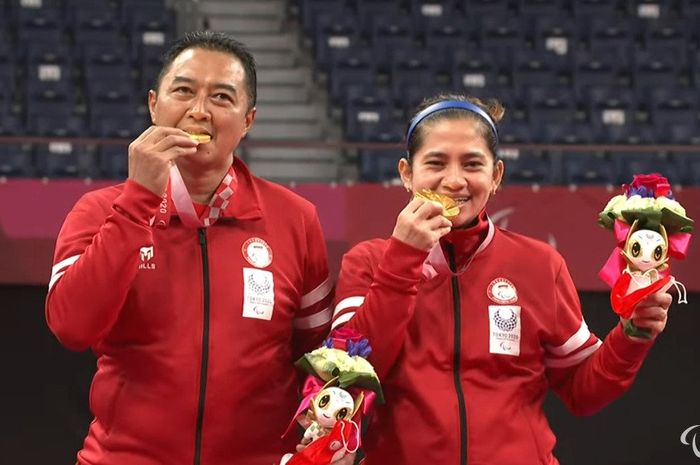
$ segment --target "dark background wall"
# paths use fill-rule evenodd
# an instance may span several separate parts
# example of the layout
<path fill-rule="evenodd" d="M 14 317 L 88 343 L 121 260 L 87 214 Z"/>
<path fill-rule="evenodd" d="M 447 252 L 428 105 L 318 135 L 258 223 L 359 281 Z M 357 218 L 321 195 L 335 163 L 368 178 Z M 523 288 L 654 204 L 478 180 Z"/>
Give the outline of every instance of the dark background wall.
<path fill-rule="evenodd" d="M 547 407 L 552 425 L 559 439 L 556 453 L 563 465 L 699 465 L 700 458 L 695 457 L 690 447 L 680 444 L 680 434 L 689 426 L 700 424 L 700 294 L 691 294 L 689 305 L 672 307 L 667 330 L 656 343 L 631 390 L 621 399 L 593 417 L 580 418 L 571 416 L 555 396 L 548 400 Z M 0 344 L 0 365 L 3 375 L 0 384 L 1 413 L 0 418 L 0 462 L 18 464 L 73 464 L 91 418 L 87 405 L 89 386 L 95 363 L 91 353 L 72 353 L 60 346 L 46 327 L 43 310 L 46 287 L 22 286 L 0 286 L 2 338 Z M 585 316 L 590 328 L 601 337 L 617 322 L 608 305 L 608 295 L 601 293 L 584 293 L 582 297 Z M 697 442 L 700 448 L 700 430 Z"/>

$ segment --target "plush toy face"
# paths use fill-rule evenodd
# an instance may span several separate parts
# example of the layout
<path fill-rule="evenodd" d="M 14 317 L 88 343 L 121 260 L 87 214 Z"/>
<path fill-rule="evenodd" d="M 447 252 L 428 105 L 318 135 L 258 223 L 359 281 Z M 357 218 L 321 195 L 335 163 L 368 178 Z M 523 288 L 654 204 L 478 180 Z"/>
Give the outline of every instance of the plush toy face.
<path fill-rule="evenodd" d="M 645 271 L 656 268 L 662 265 L 666 262 L 667 252 L 667 244 L 665 238 L 659 233 L 655 231 L 646 229 L 641 229 L 632 233 L 625 244 L 624 254 L 631 268 L 636 270 Z"/>
<path fill-rule="evenodd" d="M 348 392 L 343 389 L 335 387 L 329 387 L 319 392 L 315 398 L 313 404 L 313 408 L 316 420 L 323 428 L 332 428 L 337 420 L 348 419 L 352 416 L 354 408 L 354 402 L 352 397 Z"/>

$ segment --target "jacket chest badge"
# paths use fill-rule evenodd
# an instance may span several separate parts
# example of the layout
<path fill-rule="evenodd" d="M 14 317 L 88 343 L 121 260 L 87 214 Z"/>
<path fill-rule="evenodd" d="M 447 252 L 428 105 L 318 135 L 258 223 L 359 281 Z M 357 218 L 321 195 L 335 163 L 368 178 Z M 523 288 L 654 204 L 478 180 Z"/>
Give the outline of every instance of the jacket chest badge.
<path fill-rule="evenodd" d="M 141 247 L 139 252 L 140 258 L 140 262 L 138 268 L 140 270 L 156 270 L 156 264 L 154 258 L 154 248 L 152 245 L 150 246 Z"/>
<path fill-rule="evenodd" d="M 274 307 L 274 284 L 273 273 L 269 271 L 253 268 L 243 268 L 244 289 L 243 296 L 243 309 L 242 316 L 246 318 L 251 318 L 271 321 Z"/>
<path fill-rule="evenodd" d="M 513 305 L 489 305 L 489 352 L 493 354 L 516 356 L 520 355 L 521 325 L 521 307 Z"/>
<path fill-rule="evenodd" d="M 489 285 L 487 289 L 487 294 L 490 299 L 497 304 L 501 304 L 502 305 L 515 303 L 518 299 L 516 288 L 508 279 L 500 277 L 493 280 Z"/>
<path fill-rule="evenodd" d="M 256 237 L 252 237 L 244 242 L 242 246 L 242 253 L 247 262 L 257 268 L 264 268 L 268 266 L 272 263 L 273 254 L 271 248 L 263 239 Z"/>

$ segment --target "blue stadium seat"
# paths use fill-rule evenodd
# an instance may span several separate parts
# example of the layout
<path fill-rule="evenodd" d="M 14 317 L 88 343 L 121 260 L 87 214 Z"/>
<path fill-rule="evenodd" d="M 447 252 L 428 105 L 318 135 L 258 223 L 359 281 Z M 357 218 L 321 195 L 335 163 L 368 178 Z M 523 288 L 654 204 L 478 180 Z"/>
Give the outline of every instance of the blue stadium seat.
<path fill-rule="evenodd" d="M 642 28 L 642 33 L 643 45 L 646 50 L 656 54 L 670 54 L 685 65 L 687 54 L 688 44 L 691 43 L 692 29 L 675 19 L 661 21 L 644 22 Z"/>
<path fill-rule="evenodd" d="M 432 86 L 438 84 L 438 70 L 434 68 L 431 58 L 427 55 L 417 51 L 404 50 L 403 53 L 396 51 L 392 58 L 390 77 L 390 84 L 393 96 L 395 102 L 401 102 L 408 88 L 415 87 Z"/>
<path fill-rule="evenodd" d="M 525 93 L 529 87 L 542 85 L 542 83 L 551 83 L 551 85 L 560 85 L 568 83 L 568 70 L 566 58 L 546 50 L 544 51 L 526 50 L 515 54 L 515 58 L 512 71 L 512 77 L 513 85 L 518 92 Z"/>
<path fill-rule="evenodd" d="M 639 18 L 640 21 L 645 22 L 650 22 L 675 17 L 676 13 L 676 9 L 675 0 L 627 0 L 626 10 L 628 15 Z"/>
<path fill-rule="evenodd" d="M 617 51 L 613 50 L 600 50 L 595 52 L 578 49 L 574 53 L 573 85 L 577 95 L 582 96 L 586 94 L 588 89 L 594 86 L 607 87 L 626 86 L 630 81 L 630 77 L 626 72 L 627 70 L 619 58 Z"/>
<path fill-rule="evenodd" d="M 634 56 L 634 67 L 633 82 L 635 89 L 640 92 L 645 93 L 653 88 L 662 87 L 675 87 L 683 84 L 681 77 L 681 72 L 679 63 L 675 61 L 673 56 L 641 50 L 636 50 Z"/>
<path fill-rule="evenodd" d="M 539 14 L 529 17 L 528 18 L 531 28 L 530 34 L 535 48 L 541 50 L 546 50 L 562 56 L 570 55 L 577 47 L 578 40 L 581 34 L 580 31 L 581 25 L 576 21 L 562 13 L 557 15 L 551 14 L 547 15 Z"/>
<path fill-rule="evenodd" d="M 374 49 L 378 67 L 382 70 L 389 72 L 391 59 L 396 50 L 413 50 L 416 46 L 416 39 L 412 28 L 413 26 L 411 18 L 407 16 L 391 17 L 383 15 L 381 18 L 376 18 L 374 23 L 370 40 L 373 51 Z"/>
<path fill-rule="evenodd" d="M 594 142 L 593 130 L 588 125 L 576 124 L 563 121 L 549 121 L 541 123 L 544 142 L 551 144 L 589 144 Z"/>
<path fill-rule="evenodd" d="M 374 56 L 371 50 L 366 48 L 353 48 L 341 50 L 334 54 L 328 70 L 328 80 L 329 90 L 332 101 L 337 103 L 343 101 L 347 93 L 347 88 L 352 85 L 356 87 L 364 87 L 369 93 L 376 83 L 375 75 L 376 69 Z"/>
<path fill-rule="evenodd" d="M 502 83 L 500 71 L 494 65 L 491 52 L 487 50 L 469 49 L 458 50 L 454 53 L 452 73 L 452 84 L 455 89 L 469 93 L 473 93 L 478 92 L 484 89 L 500 87 Z"/>
<path fill-rule="evenodd" d="M 681 184 L 682 177 L 675 163 L 665 154 L 619 154 L 612 159 L 617 166 L 618 183 L 623 183 L 628 182 L 635 174 L 644 173 L 652 173 L 656 172 L 661 173 L 668 179 L 671 184 Z"/>
<path fill-rule="evenodd" d="M 75 96 L 72 88 L 65 86 L 57 86 L 52 89 L 46 89 L 35 91 L 28 89 L 25 98 L 27 121 L 31 121 L 36 116 L 52 116 L 66 118 L 72 115 L 75 109 Z"/>
<path fill-rule="evenodd" d="M 128 177 L 128 147 L 125 145 L 121 145 L 105 144 L 100 148 L 98 165 L 101 177 L 104 177 L 110 179 L 117 179 L 121 180 Z"/>
<path fill-rule="evenodd" d="M 521 152 L 515 157 L 509 159 L 505 162 L 507 167 L 504 175 L 506 183 L 512 183 L 519 184 L 523 183 L 530 184 L 549 184 L 553 181 L 551 162 L 547 153 L 543 152 L 529 153 L 525 153 Z"/>
<path fill-rule="evenodd" d="M 133 112 L 122 114 L 114 114 L 96 115 L 92 117 L 90 122 L 92 133 L 100 137 L 111 138 L 134 139 L 148 127 L 149 122 L 144 117 Z"/>
<path fill-rule="evenodd" d="M 410 0 L 411 5 L 410 10 L 414 25 L 413 29 L 417 34 L 425 36 L 429 28 L 439 27 L 446 23 L 458 23 L 466 26 L 464 18 L 460 18 L 461 12 L 456 11 L 451 0 Z"/>
<path fill-rule="evenodd" d="M 46 143 L 39 144 L 35 147 L 34 160 L 36 170 L 35 175 L 53 178 L 69 177 L 94 178 L 98 174 L 96 169 L 94 157 L 84 146 L 62 141 L 54 141 Z"/>
<path fill-rule="evenodd" d="M 31 153 L 23 148 L 21 144 L 0 144 L 0 176 L 11 177 L 29 177 L 34 174 L 34 170 L 32 162 Z"/>
<path fill-rule="evenodd" d="M 468 16 L 481 16 L 485 15 L 507 17 L 512 17 L 515 13 L 511 0 L 458 0 L 462 8 Z"/>
<path fill-rule="evenodd" d="M 569 2 L 566 0 L 518 0 L 517 5 L 518 14 L 528 22 L 539 17 L 549 16 L 554 17 L 558 16 L 564 18 L 562 17 L 568 16 Z"/>
<path fill-rule="evenodd" d="M 574 96 L 568 87 L 555 86 L 535 86 L 529 87 L 526 100 L 527 108 L 529 114 L 534 115 L 537 120 L 546 123 L 552 122 L 571 123 L 575 121 L 577 114 L 576 101 Z"/>
<path fill-rule="evenodd" d="M 302 0 L 300 6 L 300 14 L 304 31 L 308 37 L 312 37 L 314 32 L 316 29 L 316 18 L 322 13 L 326 13 L 339 18 L 345 16 L 347 12 L 345 0 Z"/>
<path fill-rule="evenodd" d="M 400 148 L 394 149 L 363 149 L 359 151 L 360 167 L 360 175 L 363 182 L 374 182 L 389 181 L 399 177 L 398 170 L 398 163 L 401 157 L 405 156 L 405 151 Z"/>
<path fill-rule="evenodd" d="M 672 144 L 700 146 L 700 134 L 697 129 L 698 126 L 697 121 L 687 121 L 670 124 L 666 126 L 664 131 L 660 135 L 660 142 Z"/>
<path fill-rule="evenodd" d="M 595 86 L 588 89 L 587 94 L 581 102 L 587 109 L 590 121 L 593 127 L 602 134 L 605 134 L 605 129 L 610 127 L 623 126 L 628 126 L 634 123 L 635 117 L 637 110 L 637 102 L 636 95 L 631 89 L 615 87 Z M 604 142 L 608 139 L 604 137 L 599 142 Z"/>
<path fill-rule="evenodd" d="M 595 15 L 587 20 L 588 26 L 582 29 L 582 31 L 587 31 L 585 38 L 588 44 L 591 49 L 599 48 L 608 49 L 612 48 L 619 49 L 627 47 L 634 42 L 635 30 L 633 21 L 624 17 L 614 16 L 599 16 Z"/>
<path fill-rule="evenodd" d="M 475 17 L 468 14 L 467 16 L 471 19 L 473 28 L 477 29 L 479 43 L 483 46 L 487 46 L 492 49 L 503 48 L 512 50 L 521 48 L 525 42 L 526 37 L 524 24 L 516 17 L 504 17 L 500 14 L 479 16 Z"/>
<path fill-rule="evenodd" d="M 466 28 L 466 21 L 462 18 L 448 18 L 439 22 L 431 22 L 427 27 L 424 37 L 425 49 L 430 53 L 437 68 L 444 72 L 449 72 L 452 68 L 453 64 L 453 57 L 455 50 L 463 50 L 468 46 L 469 38 Z"/>
<path fill-rule="evenodd" d="M 58 137 L 84 137 L 88 135 L 87 127 L 85 119 L 80 116 L 71 115 L 67 116 L 34 114 L 29 118 L 28 127 L 33 133 L 39 136 Z"/>
<path fill-rule="evenodd" d="M 650 117 L 654 125 L 661 129 L 660 133 L 671 125 L 683 123 L 698 124 L 698 95 L 696 89 L 671 87 L 669 88 L 657 88 L 652 91 L 649 99 L 650 103 L 649 107 Z"/>
<path fill-rule="evenodd" d="M 615 167 L 608 154 L 604 153 L 589 153 L 562 154 L 562 181 L 566 184 L 580 185 L 591 184 L 615 184 L 617 181 L 617 176 L 615 172 Z"/>
<path fill-rule="evenodd" d="M 54 64 L 65 65 L 69 67 L 73 64 L 73 50 L 67 42 L 30 42 L 27 46 L 25 53 L 26 62 L 31 65 L 48 64 Z"/>
<path fill-rule="evenodd" d="M 392 115 L 393 109 L 393 104 L 389 101 L 368 96 L 348 103 L 344 109 L 344 124 L 346 139 L 353 141 L 372 141 L 378 138 L 386 138 L 383 134 L 393 131 L 394 120 Z M 397 131 L 396 138 L 402 137 L 402 131 Z"/>
<path fill-rule="evenodd" d="M 360 30 L 357 17 L 353 15 L 338 17 L 325 13 L 318 16 L 315 29 L 313 34 L 316 51 L 316 61 L 317 67 L 324 71 L 328 71 L 328 67 L 335 59 L 335 54 L 342 54 L 350 50 L 356 50 L 361 48 Z"/>
<path fill-rule="evenodd" d="M 407 13 L 403 5 L 395 0 L 355 0 L 357 14 L 362 30 L 362 34 L 367 37 L 371 36 L 376 24 L 381 22 L 386 17 L 399 17 L 406 16 Z"/>
<path fill-rule="evenodd" d="M 614 17 L 621 13 L 619 2 L 608 0 L 578 0 L 571 2 L 573 16 L 580 19 L 596 17 Z"/>

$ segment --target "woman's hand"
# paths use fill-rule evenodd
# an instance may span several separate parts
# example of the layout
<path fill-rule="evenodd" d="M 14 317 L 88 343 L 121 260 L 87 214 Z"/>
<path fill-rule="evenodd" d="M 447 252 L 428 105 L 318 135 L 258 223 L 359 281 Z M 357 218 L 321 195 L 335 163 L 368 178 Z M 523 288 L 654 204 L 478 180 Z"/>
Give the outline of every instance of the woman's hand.
<path fill-rule="evenodd" d="M 673 299 L 671 295 L 666 292 L 659 292 L 649 295 L 640 302 L 636 307 L 630 319 L 635 327 L 649 331 L 650 335 L 650 339 L 654 339 L 665 329 L 668 311 Z M 644 339 L 633 337 L 629 338 L 633 340 L 643 342 L 648 342 L 648 339 Z"/>
<path fill-rule="evenodd" d="M 392 236 L 401 241 L 418 249 L 425 251 L 430 251 L 438 242 L 440 238 L 450 232 L 452 224 L 449 220 L 442 215 L 442 206 L 424 199 L 418 198 L 414 198 L 408 204 L 399 214 Z"/>

